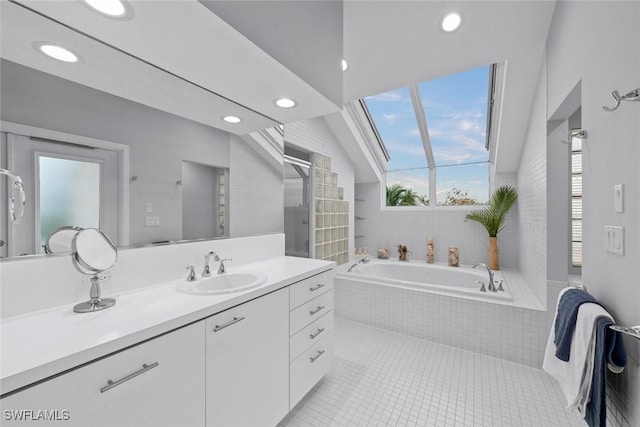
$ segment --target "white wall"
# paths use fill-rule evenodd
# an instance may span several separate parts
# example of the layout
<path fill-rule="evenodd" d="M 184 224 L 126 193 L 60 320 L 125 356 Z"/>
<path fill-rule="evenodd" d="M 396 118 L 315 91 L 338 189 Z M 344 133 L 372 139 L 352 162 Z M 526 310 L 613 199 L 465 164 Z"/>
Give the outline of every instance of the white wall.
<path fill-rule="evenodd" d="M 357 184 L 356 189 L 356 197 L 365 201 L 357 202 L 355 214 L 366 219 L 356 223 L 356 233 L 366 236 L 356 241 L 358 246 L 368 246 L 370 255 L 376 256 L 378 247 L 385 247 L 390 250 L 390 257 L 397 258 L 396 245 L 400 243 L 406 244 L 411 252 L 410 259 L 426 260 L 426 242 L 429 237 L 434 238 L 435 256 L 436 262 L 447 262 L 447 252 L 449 245 L 458 247 L 460 254 L 460 262 L 464 264 L 472 264 L 480 262 L 488 263 L 488 234 L 480 224 L 472 221 L 465 221 L 465 216 L 473 209 L 469 207 L 440 207 L 436 208 L 404 207 L 383 207 L 383 184 Z M 505 228 L 499 234 L 500 267 L 516 269 L 518 265 L 518 234 L 516 217 L 517 203 L 509 214 Z"/>
<path fill-rule="evenodd" d="M 546 111 L 546 64 L 543 63 L 538 80 L 528 128 L 525 136 L 525 143 L 517 176 L 519 225 L 520 233 L 520 271 L 540 301 L 546 302 L 547 270 L 547 203 L 546 194 L 547 190 Z"/>
<path fill-rule="evenodd" d="M 315 153 L 318 153 L 331 158 L 331 168 L 338 176 L 338 187 L 344 188 L 344 200 L 349 201 L 349 247 L 353 249 L 357 242 L 354 242 L 354 197 L 355 171 L 353 163 L 342 146 L 341 142 L 331 130 L 326 122 L 323 118 L 316 118 L 285 125 L 285 142 Z"/>
<path fill-rule="evenodd" d="M 538 293 L 544 291 L 545 279 L 549 278 L 548 310 L 552 309 L 553 297 L 567 275 L 556 256 L 561 255 L 568 264 L 565 243 L 560 249 L 556 239 L 560 233 L 569 238 L 561 223 L 567 221 L 567 207 L 555 206 L 560 196 L 559 188 L 567 185 L 566 178 L 558 176 L 566 154 L 559 152 L 559 139 L 566 139 L 566 120 L 581 104 L 581 125 L 589 134 L 583 145 L 583 258 L 582 279 L 589 291 L 604 304 L 620 324 L 631 326 L 640 324 L 640 245 L 640 167 L 640 103 L 627 103 L 611 114 L 600 107 L 612 104 L 611 91 L 616 90 L 625 93 L 640 86 L 640 2 L 557 2 L 557 3 L 548 39 L 546 65 L 541 71 L 518 176 L 521 241 L 521 270 Z M 631 360 L 621 375 L 610 374 L 607 392 L 608 424 L 616 426 L 640 426 L 640 342 L 625 336 L 625 344 Z M 604 225 L 621 225 L 625 227 L 625 256 L 606 253 L 604 247 Z M 615 213 L 613 209 L 613 186 L 620 183 L 625 184 L 625 213 Z"/>
<path fill-rule="evenodd" d="M 583 278 L 590 291 L 607 306 L 620 324 L 635 325 L 640 323 L 640 262 L 640 204 L 639 200 L 640 190 L 640 103 L 625 103 L 617 111 L 610 113 L 603 111 L 601 105 L 612 105 L 611 90 L 619 90 L 622 94 L 640 86 L 640 2 L 560 2 L 557 6 L 548 41 L 548 73 L 549 115 L 553 114 L 576 83 L 581 81 L 582 93 L 582 127 L 589 133 L 583 148 L 583 203 L 584 219 Z M 625 227 L 625 256 L 607 254 L 603 246 L 604 225 L 620 225 Z M 613 188 L 615 184 L 625 184 L 625 213 L 615 213 L 613 207 Z M 629 352 L 640 361 L 640 342 L 628 340 Z"/>

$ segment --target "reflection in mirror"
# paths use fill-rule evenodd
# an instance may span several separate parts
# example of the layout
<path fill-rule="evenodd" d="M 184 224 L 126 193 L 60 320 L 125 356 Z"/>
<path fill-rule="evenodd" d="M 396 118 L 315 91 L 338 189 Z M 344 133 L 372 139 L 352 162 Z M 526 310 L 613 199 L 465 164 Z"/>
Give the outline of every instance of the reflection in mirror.
<path fill-rule="evenodd" d="M 58 253 L 69 253 L 73 252 L 72 245 L 72 240 L 78 232 L 84 229 L 80 227 L 70 226 L 64 226 L 57 229 L 52 233 L 49 236 L 46 240 L 45 247 L 45 253 L 49 254 Z"/>
<path fill-rule="evenodd" d="M 282 211 L 282 191 L 276 185 L 282 182 L 282 136 L 275 127 L 275 121 L 159 68 L 139 60 L 14 3 L 2 2 L 0 50 L 0 169 L 9 167 L 22 177 L 27 195 L 25 216 L 21 224 L 11 223 L 5 204 L 10 195 L 4 179 L 0 188 L 0 243 L 0 258 L 45 253 L 46 237 L 62 226 L 98 228 L 110 236 L 119 248 L 169 242 L 282 232 L 282 222 L 253 220 L 263 212 Z M 37 35 L 62 37 L 83 53 L 83 62 L 63 66 L 31 48 L 32 38 Z M 262 191 L 268 209 L 254 210 L 253 185 L 261 185 L 268 191 Z M 196 169 L 195 164 L 209 170 L 213 178 L 190 180 L 188 175 Z M 242 116 L 242 122 L 232 126 L 221 119 L 225 115 Z M 281 167 L 276 177 L 272 170 L 274 162 Z M 240 216 L 235 222 L 230 212 Z M 279 139 L 273 146 L 272 134 Z M 235 136 L 221 128 L 243 136 Z"/>
<path fill-rule="evenodd" d="M 182 161 L 182 207 L 183 211 L 182 220 L 182 238 L 188 240 L 193 239 L 218 237 L 227 236 L 226 218 L 228 203 L 227 183 L 228 179 L 228 169 L 214 167 L 189 161 Z"/>
<path fill-rule="evenodd" d="M 101 293 L 99 281 L 103 279 L 98 274 L 113 267 L 117 259 L 117 248 L 108 236 L 98 229 L 92 228 L 76 232 L 72 239 L 72 262 L 76 269 L 83 274 L 92 276 L 90 280 L 91 285 L 89 301 L 78 304 L 74 306 L 74 312 L 83 313 L 91 312 L 105 309 L 115 305 L 115 299 L 109 298 L 101 298 Z"/>

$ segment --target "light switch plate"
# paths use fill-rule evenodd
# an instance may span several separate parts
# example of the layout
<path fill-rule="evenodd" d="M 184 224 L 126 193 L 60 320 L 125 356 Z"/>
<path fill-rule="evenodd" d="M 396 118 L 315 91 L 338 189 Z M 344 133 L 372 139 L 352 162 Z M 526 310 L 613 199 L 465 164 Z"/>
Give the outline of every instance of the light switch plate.
<path fill-rule="evenodd" d="M 146 202 L 145 205 L 145 213 L 152 213 L 153 211 L 153 204 L 150 202 Z"/>
<path fill-rule="evenodd" d="M 620 226 L 605 226 L 605 250 L 610 253 L 621 255 L 624 255 L 624 227 Z"/>
<path fill-rule="evenodd" d="M 614 211 L 617 213 L 623 213 L 624 211 L 624 184 L 619 184 L 614 186 Z"/>

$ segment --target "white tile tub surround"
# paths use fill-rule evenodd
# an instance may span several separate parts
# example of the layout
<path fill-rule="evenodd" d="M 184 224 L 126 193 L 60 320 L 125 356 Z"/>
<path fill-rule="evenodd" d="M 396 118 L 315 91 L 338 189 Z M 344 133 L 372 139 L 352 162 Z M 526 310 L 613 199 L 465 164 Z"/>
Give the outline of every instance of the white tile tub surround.
<path fill-rule="evenodd" d="M 411 253 L 409 258 L 413 260 L 426 260 L 426 242 L 429 237 L 433 237 L 434 241 L 436 261 L 447 262 L 447 247 L 454 246 L 459 248 L 461 263 L 472 264 L 479 262 L 488 263 L 488 234 L 480 224 L 472 221 L 465 221 L 465 216 L 473 209 L 466 207 L 383 207 L 383 184 L 376 183 L 356 184 L 356 198 L 360 200 L 355 203 L 355 215 L 366 219 L 355 223 L 355 234 L 366 236 L 356 241 L 356 247 L 367 246 L 371 255 L 375 256 L 378 247 L 387 247 L 390 251 L 390 257 L 397 257 L 396 244 L 401 243 L 406 244 Z M 519 260 L 518 252 L 519 240 L 516 211 L 517 213 L 517 202 L 508 218 L 506 227 L 499 235 L 500 264 L 504 268 L 518 268 Z"/>
<path fill-rule="evenodd" d="M 194 265 L 199 276 L 204 264 L 204 254 L 210 251 L 214 251 L 223 258 L 234 258 L 227 262 L 227 266 L 238 266 L 266 259 L 284 255 L 284 233 L 226 239 L 202 241 L 151 247 L 132 248 L 119 251 L 117 261 L 113 269 L 106 273 L 112 276 L 101 284 L 103 297 L 176 279 L 187 278 L 186 266 Z M 0 316 L 4 318 L 39 310 L 88 300 L 89 294 L 88 276 L 80 274 L 73 266 L 70 256 L 41 256 L 28 259 L 14 259 L 0 262 Z"/>
<path fill-rule="evenodd" d="M 554 313 L 543 310 L 539 302 L 533 298 L 534 306 L 527 308 L 502 303 L 482 301 L 386 286 L 378 286 L 342 278 L 338 273 L 335 280 L 335 305 L 336 315 L 354 321 L 455 347 L 537 368 L 541 367 L 550 326 Z M 551 306 L 555 306 L 558 291 L 567 284 L 550 284 Z M 507 284 L 518 275 L 506 276 Z"/>
<path fill-rule="evenodd" d="M 520 239 L 520 246 L 518 251 L 520 255 L 520 271 L 541 301 L 546 300 L 547 260 L 547 142 L 546 108 L 547 104 L 546 81 L 546 63 L 543 63 L 539 76 L 527 132 L 525 138 L 525 143 L 518 171 L 518 208 Z"/>

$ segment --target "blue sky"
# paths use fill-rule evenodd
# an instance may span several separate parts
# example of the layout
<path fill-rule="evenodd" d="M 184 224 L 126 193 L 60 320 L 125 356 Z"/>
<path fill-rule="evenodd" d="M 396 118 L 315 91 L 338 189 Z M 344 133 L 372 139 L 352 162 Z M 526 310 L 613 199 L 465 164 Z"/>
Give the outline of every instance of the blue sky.
<path fill-rule="evenodd" d="M 488 152 L 485 148 L 489 65 L 468 71 L 421 83 L 418 86 L 424 109 L 436 166 L 436 188 L 439 202 L 443 201 L 447 192 L 453 188 L 468 190 L 470 196 L 485 203 L 488 197 Z M 366 98 L 367 106 L 391 158 L 388 164 L 387 185 L 397 183 L 410 187 L 420 194 L 429 194 L 427 162 L 410 98 L 409 89 L 405 87 Z M 484 163 L 467 165 L 476 162 Z M 407 170 L 414 168 L 424 169 Z"/>

